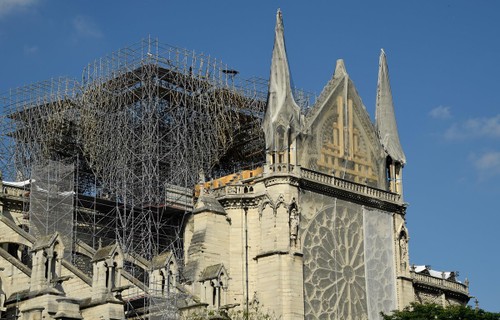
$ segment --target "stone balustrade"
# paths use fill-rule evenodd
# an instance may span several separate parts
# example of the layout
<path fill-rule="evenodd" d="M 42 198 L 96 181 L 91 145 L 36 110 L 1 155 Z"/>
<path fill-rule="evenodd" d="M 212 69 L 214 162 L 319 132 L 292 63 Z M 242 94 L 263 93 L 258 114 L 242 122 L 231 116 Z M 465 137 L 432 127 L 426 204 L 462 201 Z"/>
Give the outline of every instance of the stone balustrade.
<path fill-rule="evenodd" d="M 225 186 L 210 190 L 210 193 L 217 198 L 228 195 L 239 195 L 243 194 L 254 193 L 254 189 L 253 186 L 243 185 L 229 185 Z"/>
<path fill-rule="evenodd" d="M 370 197 L 388 201 L 393 202 L 401 202 L 401 196 L 397 194 L 378 189 L 364 185 L 337 178 L 331 175 L 321 173 L 303 168 L 301 168 L 301 177 L 309 180 L 322 183 L 328 185 L 347 190 Z"/>
<path fill-rule="evenodd" d="M 19 187 L 15 187 L 11 186 L 3 185 L 2 193 L 5 195 L 8 195 L 12 197 L 26 197 L 29 191 Z"/>
<path fill-rule="evenodd" d="M 443 289 L 447 289 L 456 292 L 466 295 L 470 294 L 468 291 L 468 286 L 462 283 L 454 281 L 446 280 L 448 279 L 434 277 L 429 275 L 412 272 L 412 277 L 415 282 L 422 284 L 426 284 L 430 285 L 434 287 L 439 287 Z"/>

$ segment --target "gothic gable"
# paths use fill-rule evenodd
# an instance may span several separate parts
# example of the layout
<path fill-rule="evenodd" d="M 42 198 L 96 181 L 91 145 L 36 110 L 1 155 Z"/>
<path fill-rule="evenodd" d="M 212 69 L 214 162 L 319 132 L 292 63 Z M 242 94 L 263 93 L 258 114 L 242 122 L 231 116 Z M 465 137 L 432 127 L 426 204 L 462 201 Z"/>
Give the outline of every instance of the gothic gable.
<path fill-rule="evenodd" d="M 384 168 L 385 159 L 382 147 L 376 136 L 375 129 L 353 83 L 345 71 L 342 61 L 338 61 L 337 69 L 333 78 L 327 85 L 306 120 L 305 131 L 300 158 L 301 166 L 328 174 L 355 182 L 385 189 Z"/>

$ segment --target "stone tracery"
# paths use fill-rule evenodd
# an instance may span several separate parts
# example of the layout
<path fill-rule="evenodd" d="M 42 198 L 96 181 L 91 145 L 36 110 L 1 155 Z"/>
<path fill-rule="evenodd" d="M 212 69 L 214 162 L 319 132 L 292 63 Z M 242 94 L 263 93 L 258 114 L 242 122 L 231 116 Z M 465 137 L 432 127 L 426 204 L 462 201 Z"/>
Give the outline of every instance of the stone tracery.
<path fill-rule="evenodd" d="M 364 255 L 363 244 L 362 215 L 347 208 L 339 206 L 328 208 L 318 213 L 309 226 L 306 232 L 304 243 L 305 314 L 307 319 L 320 318 L 367 319 Z"/>

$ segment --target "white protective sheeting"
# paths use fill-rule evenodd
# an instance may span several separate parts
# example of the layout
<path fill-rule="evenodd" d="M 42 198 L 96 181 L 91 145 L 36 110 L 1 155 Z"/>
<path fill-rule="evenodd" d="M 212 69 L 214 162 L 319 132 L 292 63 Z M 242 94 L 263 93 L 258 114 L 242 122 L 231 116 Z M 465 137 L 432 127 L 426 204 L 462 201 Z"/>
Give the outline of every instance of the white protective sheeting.
<path fill-rule="evenodd" d="M 430 267 L 425 265 L 418 265 L 414 266 L 414 271 L 417 273 L 421 273 L 428 274 L 433 277 L 440 278 L 449 279 L 454 277 L 456 273 L 448 272 L 444 272 L 430 269 Z M 460 283 L 460 281 L 454 280 L 455 281 Z"/>
<path fill-rule="evenodd" d="M 2 181 L 2 183 L 4 186 L 19 187 L 24 187 L 30 184 L 35 181 L 31 179 L 28 180 L 16 182 L 4 181 Z"/>
<path fill-rule="evenodd" d="M 365 208 L 363 209 L 364 233 L 364 249 L 366 277 L 367 305 L 368 317 L 370 320 L 381 319 L 380 314 L 381 311 L 387 313 L 396 309 L 397 302 L 396 291 L 396 283 L 394 255 L 394 245 L 392 227 L 392 215 L 387 212 Z"/>
<path fill-rule="evenodd" d="M 379 70 L 376 103 L 376 127 L 383 146 L 388 155 L 395 161 L 400 162 L 403 166 L 406 162 L 406 158 L 401 146 L 395 117 L 394 108 L 389 78 L 388 69 L 385 52 L 382 50 L 380 55 Z"/>
<path fill-rule="evenodd" d="M 305 319 L 328 319 L 367 320 L 365 268 L 363 242 L 363 216 L 361 210 L 357 210 L 351 206 L 334 205 L 321 211 L 313 218 L 306 231 L 304 242 L 304 281 Z"/>
<path fill-rule="evenodd" d="M 281 11 L 277 12 L 275 35 L 275 40 L 272 57 L 271 72 L 269 82 L 269 95 L 265 114 L 263 122 L 263 129 L 265 134 L 266 144 L 266 150 L 271 151 L 276 151 L 275 131 L 279 125 L 283 125 L 286 130 L 293 128 L 296 130 L 300 127 L 300 109 L 293 98 L 290 80 L 290 75 L 286 52 L 284 37 L 284 29 Z M 289 143 L 295 139 L 297 132 L 292 132 Z"/>
<path fill-rule="evenodd" d="M 40 165 L 34 166 L 32 174 L 33 180 L 30 196 L 30 233 L 37 238 L 49 235 L 58 232 L 62 238 L 65 248 L 65 258 L 71 259 L 71 246 L 73 243 L 73 224 L 74 202 L 74 165 L 66 165 L 62 163 L 54 161 L 50 161 L 45 165 Z"/>

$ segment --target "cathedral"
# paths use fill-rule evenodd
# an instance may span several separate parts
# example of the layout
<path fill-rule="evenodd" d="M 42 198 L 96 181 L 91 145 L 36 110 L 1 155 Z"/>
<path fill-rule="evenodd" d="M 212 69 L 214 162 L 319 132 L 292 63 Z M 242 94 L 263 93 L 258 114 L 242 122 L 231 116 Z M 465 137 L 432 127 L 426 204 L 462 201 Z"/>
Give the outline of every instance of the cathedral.
<path fill-rule="evenodd" d="M 263 164 L 208 180 L 201 169 L 197 175 L 199 180 L 192 190 L 176 189 L 183 197 L 187 214 L 175 221 L 181 233 L 178 254 L 172 249 L 158 250 L 154 256 L 139 256 L 123 241 L 77 238 L 66 237 L 63 229 L 53 232 L 42 232 L 50 219 L 63 219 L 55 215 L 62 200 L 47 207 L 32 200 L 35 194 L 51 189 L 34 180 L 2 182 L 0 228 L 0 317 L 27 320 L 52 319 L 106 319 L 145 318 L 166 319 L 187 318 L 206 313 L 217 319 L 225 319 L 232 311 L 258 309 L 282 319 L 380 319 L 380 313 L 402 308 L 413 302 L 447 305 L 466 304 L 469 300 L 468 283 L 459 281 L 455 272 L 438 272 L 427 266 L 415 265 L 410 261 L 408 244 L 410 237 L 405 220 L 407 206 L 403 197 L 403 171 L 406 159 L 398 134 L 386 56 L 382 49 L 380 56 L 374 124 L 362 102 L 342 60 L 337 61 L 334 73 L 312 107 L 304 111 L 294 98 L 285 46 L 282 13 L 277 11 L 267 102 L 260 123 L 263 134 Z M 55 192 L 65 199 L 73 199 L 76 191 L 72 187 Z M 46 220 L 35 221 L 35 210 L 47 210 Z M 103 196 L 95 206 L 114 202 Z M 74 204 L 89 210 L 89 202 Z M 84 228 L 82 221 L 69 229 Z M 109 239 L 123 239 L 112 234 Z M 102 209 L 103 216 L 112 212 Z"/>

